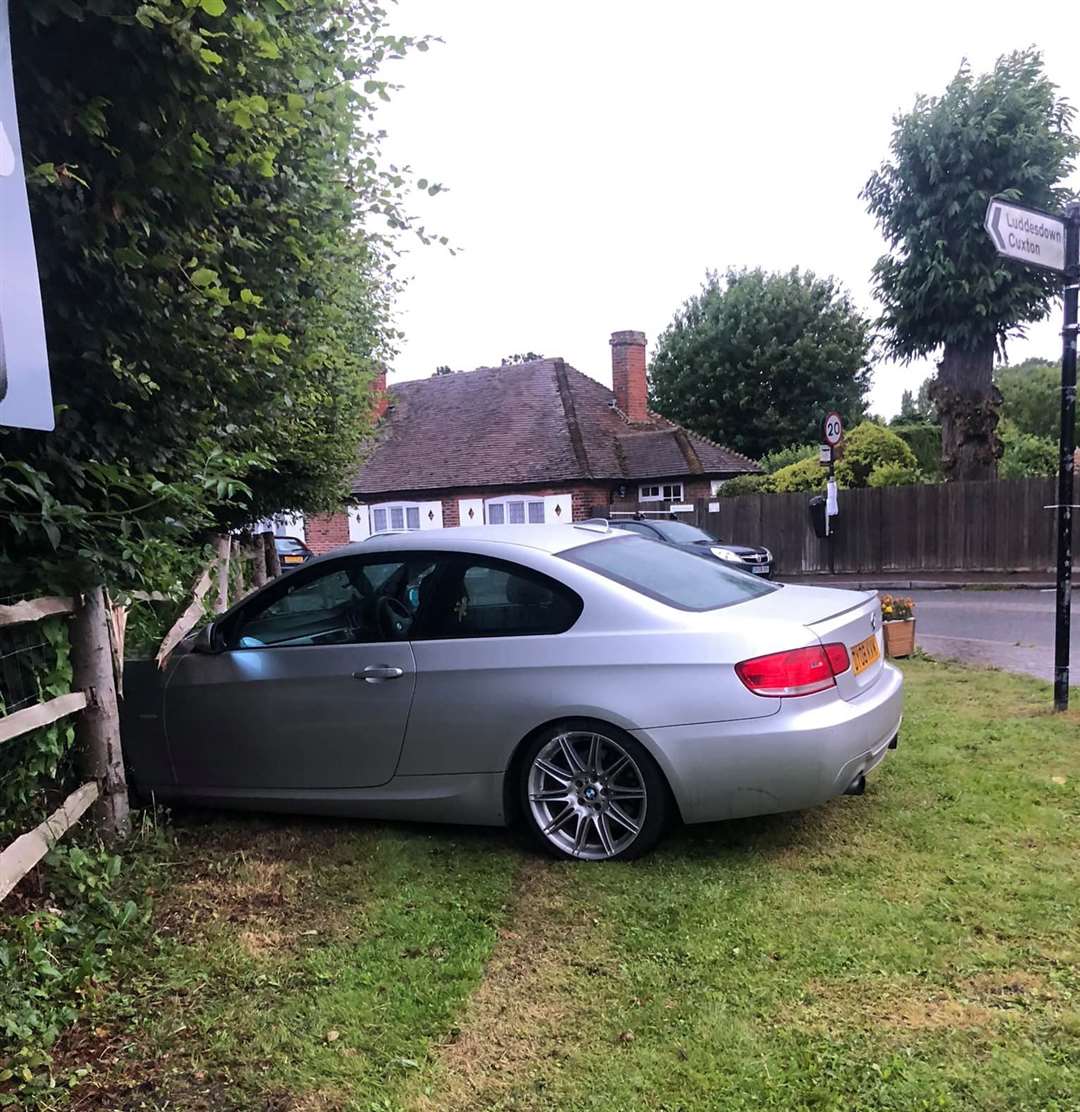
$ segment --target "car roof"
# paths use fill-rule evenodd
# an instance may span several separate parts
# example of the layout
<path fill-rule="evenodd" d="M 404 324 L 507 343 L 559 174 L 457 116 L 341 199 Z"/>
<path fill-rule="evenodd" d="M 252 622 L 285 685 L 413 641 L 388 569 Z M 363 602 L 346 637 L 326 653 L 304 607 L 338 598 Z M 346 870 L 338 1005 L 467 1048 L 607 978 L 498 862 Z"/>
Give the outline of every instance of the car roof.
<path fill-rule="evenodd" d="M 402 531 L 373 535 L 366 540 L 337 549 L 329 555 L 339 556 L 346 552 L 360 554 L 375 551 L 437 548 L 452 551 L 489 551 L 492 547 L 511 546 L 517 548 L 522 547 L 548 553 L 556 553 L 621 534 L 600 524 L 568 523 L 547 525 L 531 524 L 468 526 L 450 527 L 436 530 Z"/>

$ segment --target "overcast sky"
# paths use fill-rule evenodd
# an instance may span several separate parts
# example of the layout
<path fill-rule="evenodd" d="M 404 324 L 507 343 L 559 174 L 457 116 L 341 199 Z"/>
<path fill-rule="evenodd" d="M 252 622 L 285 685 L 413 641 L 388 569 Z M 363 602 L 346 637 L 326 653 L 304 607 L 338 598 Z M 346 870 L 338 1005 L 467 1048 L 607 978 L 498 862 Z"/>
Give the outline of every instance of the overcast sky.
<path fill-rule="evenodd" d="M 463 249 L 455 257 L 438 247 L 411 249 L 402 267 L 412 280 L 399 305 L 406 338 L 390 381 L 428 376 L 439 363 L 466 370 L 526 349 L 564 358 L 583 371 L 610 384 L 609 334 L 616 329 L 642 329 L 652 344 L 683 300 L 697 290 L 706 269 L 749 266 L 807 269 L 839 277 L 868 315 L 875 312 L 868 275 L 884 244 L 858 193 L 872 170 L 886 157 L 894 112 L 909 109 L 917 93 L 939 94 L 966 56 L 978 70 L 1039 34 L 1049 73 L 1074 103 L 1080 103 L 1076 45 L 1060 30 L 1070 11 L 1063 4 L 931 3 L 884 4 L 603 0 L 401 0 L 392 17 L 395 30 L 439 34 L 446 42 L 395 65 L 386 75 L 405 86 L 381 117 L 390 135 L 386 153 L 450 190 L 414 205 L 428 224 Z M 871 409 L 888 417 L 898 409 L 903 388 L 914 388 L 932 369 L 924 363 L 908 367 L 878 365 Z M 1009 349 L 1011 360 L 1059 352 L 1058 309 Z"/>

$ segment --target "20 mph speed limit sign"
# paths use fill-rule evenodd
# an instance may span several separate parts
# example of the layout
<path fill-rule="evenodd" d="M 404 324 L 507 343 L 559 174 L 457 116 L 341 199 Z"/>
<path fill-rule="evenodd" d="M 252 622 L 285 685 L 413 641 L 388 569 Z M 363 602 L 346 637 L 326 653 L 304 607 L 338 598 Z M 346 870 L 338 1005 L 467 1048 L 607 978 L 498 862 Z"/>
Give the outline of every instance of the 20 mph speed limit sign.
<path fill-rule="evenodd" d="M 830 412 L 825 418 L 823 425 L 823 441 L 831 447 L 836 447 L 842 439 L 843 433 L 842 421 L 840 415 L 836 412 Z"/>

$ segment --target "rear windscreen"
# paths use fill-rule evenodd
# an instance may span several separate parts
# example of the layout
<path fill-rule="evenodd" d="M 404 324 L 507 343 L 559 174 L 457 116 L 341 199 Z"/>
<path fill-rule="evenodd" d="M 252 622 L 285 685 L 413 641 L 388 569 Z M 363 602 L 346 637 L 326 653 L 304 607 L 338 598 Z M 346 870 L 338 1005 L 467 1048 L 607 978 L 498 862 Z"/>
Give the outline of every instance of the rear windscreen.
<path fill-rule="evenodd" d="M 704 611 L 728 606 L 762 596 L 778 588 L 736 568 L 727 568 L 719 561 L 633 535 L 585 544 L 560 553 L 562 557 L 655 599 L 680 609 Z"/>

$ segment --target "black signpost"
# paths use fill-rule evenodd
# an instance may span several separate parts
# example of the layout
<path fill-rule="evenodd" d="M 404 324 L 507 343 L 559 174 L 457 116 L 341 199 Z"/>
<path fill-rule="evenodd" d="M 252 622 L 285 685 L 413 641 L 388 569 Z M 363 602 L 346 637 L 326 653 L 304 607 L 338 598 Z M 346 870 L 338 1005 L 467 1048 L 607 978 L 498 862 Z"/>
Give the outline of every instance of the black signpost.
<path fill-rule="evenodd" d="M 1001 198 L 993 198 L 988 205 L 985 226 L 999 253 L 1010 259 L 1063 274 L 1064 317 L 1060 417 L 1060 451 L 1057 501 L 1052 507 L 1057 514 L 1057 572 L 1055 638 L 1054 709 L 1060 711 L 1068 709 L 1071 608 L 1072 541 L 1073 481 L 1074 472 L 1078 306 L 1078 288 L 1080 284 L 1080 203 L 1069 204 L 1064 217 L 1031 209 Z"/>
<path fill-rule="evenodd" d="M 1078 295 L 1080 280 L 1080 204 L 1071 203 L 1066 210 L 1066 227 L 1063 343 L 1060 418 L 1060 451 L 1057 506 L 1057 603 L 1056 607 L 1054 709 L 1062 712 L 1068 708 L 1071 609 L 1072 547 L 1072 521 L 1074 481 Z"/>

